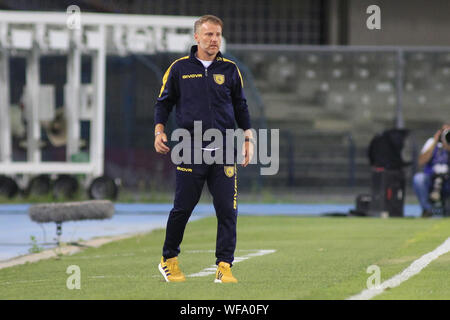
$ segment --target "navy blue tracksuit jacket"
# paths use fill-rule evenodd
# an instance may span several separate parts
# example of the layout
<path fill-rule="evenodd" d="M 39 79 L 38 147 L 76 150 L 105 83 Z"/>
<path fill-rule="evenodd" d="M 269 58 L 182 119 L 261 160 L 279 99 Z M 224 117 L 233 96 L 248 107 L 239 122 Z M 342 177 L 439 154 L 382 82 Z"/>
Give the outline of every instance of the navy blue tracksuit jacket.
<path fill-rule="evenodd" d="M 202 121 L 202 131 L 212 128 L 218 129 L 225 135 L 225 129 L 235 129 L 237 125 L 240 129 L 246 130 L 251 128 L 249 112 L 244 93 L 242 76 L 236 64 L 232 61 L 225 58 L 219 52 L 211 65 L 207 69 L 195 56 L 198 46 L 193 46 L 189 55 L 176 60 L 170 65 L 163 78 L 163 82 L 155 108 L 155 124 L 166 124 L 171 110 L 176 106 L 176 121 L 179 128 L 188 129 L 193 136 L 194 121 Z M 212 196 L 218 222 L 216 246 L 216 264 L 222 261 L 233 264 L 236 241 L 237 203 L 237 169 L 236 164 L 194 164 L 183 164 L 176 166 L 176 186 L 174 206 L 169 215 L 166 231 L 166 236 L 163 248 L 163 256 L 167 259 L 177 256 L 180 252 L 180 245 L 182 241 L 185 227 L 192 212 L 199 200 L 205 181 Z"/>
<path fill-rule="evenodd" d="M 193 132 L 194 121 L 202 121 L 202 129 L 217 128 L 224 133 L 226 129 L 235 129 L 235 119 L 238 127 L 246 130 L 250 128 L 250 119 L 247 105 L 243 90 L 243 81 L 239 70 L 235 63 L 223 57 L 219 51 L 214 62 L 206 70 L 203 65 L 195 56 L 198 46 L 192 46 L 190 55 L 181 58 L 172 63 L 163 77 L 163 84 L 155 108 L 155 124 L 159 123 L 166 124 L 169 114 L 176 104 L 176 121 L 179 128 L 185 128 Z"/>

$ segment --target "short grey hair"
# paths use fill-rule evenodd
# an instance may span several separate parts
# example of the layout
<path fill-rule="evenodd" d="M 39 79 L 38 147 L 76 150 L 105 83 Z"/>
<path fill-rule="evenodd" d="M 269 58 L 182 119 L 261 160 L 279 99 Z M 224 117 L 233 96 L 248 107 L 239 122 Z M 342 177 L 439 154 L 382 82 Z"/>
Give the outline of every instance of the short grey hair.
<path fill-rule="evenodd" d="M 197 33 L 200 27 L 203 23 L 210 22 L 214 24 L 220 25 L 223 30 L 223 21 L 219 18 L 217 16 L 211 15 L 203 15 L 195 22 L 194 27 L 194 32 Z"/>

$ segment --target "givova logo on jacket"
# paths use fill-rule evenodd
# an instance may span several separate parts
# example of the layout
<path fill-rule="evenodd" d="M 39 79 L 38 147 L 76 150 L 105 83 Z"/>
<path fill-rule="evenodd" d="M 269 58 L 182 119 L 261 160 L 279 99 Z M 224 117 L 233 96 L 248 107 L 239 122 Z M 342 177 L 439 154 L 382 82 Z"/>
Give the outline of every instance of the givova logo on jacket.
<path fill-rule="evenodd" d="M 202 74 L 185 74 L 187 75 L 182 75 L 182 79 L 189 79 L 198 78 L 202 78 Z"/>

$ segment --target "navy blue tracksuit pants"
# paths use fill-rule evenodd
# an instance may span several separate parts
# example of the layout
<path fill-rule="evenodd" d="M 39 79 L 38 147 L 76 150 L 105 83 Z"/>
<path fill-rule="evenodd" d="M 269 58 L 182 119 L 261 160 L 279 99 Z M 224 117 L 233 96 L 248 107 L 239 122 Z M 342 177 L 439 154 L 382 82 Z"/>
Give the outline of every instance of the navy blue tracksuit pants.
<path fill-rule="evenodd" d="M 218 222 L 217 230 L 216 249 L 216 264 L 222 261 L 232 264 L 236 245 L 237 201 L 237 178 L 236 165 L 213 164 L 209 165 L 205 164 L 181 164 L 176 166 L 176 189 L 175 193 L 174 206 L 169 215 L 167 223 L 166 234 L 163 250 L 163 257 L 167 259 L 178 256 L 186 225 L 193 210 L 200 198 L 205 181 L 212 196 Z"/>

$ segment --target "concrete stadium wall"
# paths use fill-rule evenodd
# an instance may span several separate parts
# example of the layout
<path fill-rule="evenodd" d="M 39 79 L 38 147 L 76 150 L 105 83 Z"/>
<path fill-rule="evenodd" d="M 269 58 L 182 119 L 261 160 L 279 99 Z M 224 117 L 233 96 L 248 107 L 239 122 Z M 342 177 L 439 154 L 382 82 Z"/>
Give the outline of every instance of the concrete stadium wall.
<path fill-rule="evenodd" d="M 425 45 L 430 46 L 450 46 L 450 1 L 442 0 L 348 0 L 347 44 L 352 45 L 392 45 L 421 46 Z M 371 5 L 378 5 L 381 10 L 381 30 L 369 30 L 366 25 L 367 18 L 371 15 L 366 13 L 366 8 Z"/>

